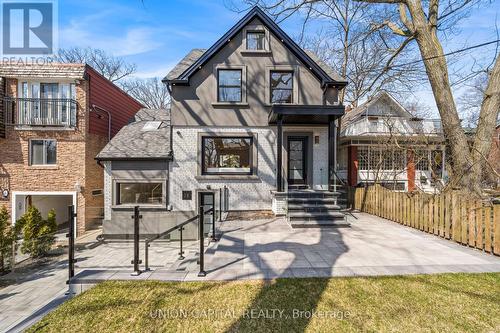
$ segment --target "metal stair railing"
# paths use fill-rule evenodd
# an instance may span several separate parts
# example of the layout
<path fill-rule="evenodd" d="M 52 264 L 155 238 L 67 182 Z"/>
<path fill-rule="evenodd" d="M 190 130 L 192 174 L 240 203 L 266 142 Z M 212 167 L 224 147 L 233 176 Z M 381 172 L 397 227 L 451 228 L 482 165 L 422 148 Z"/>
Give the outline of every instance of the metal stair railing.
<path fill-rule="evenodd" d="M 199 215 L 197 215 L 159 234 L 149 238 L 145 239 L 145 271 L 149 271 L 149 248 L 151 243 L 156 240 L 164 237 L 177 230 L 179 230 L 180 236 L 179 261 L 184 259 L 183 253 L 184 255 L 183 246 L 183 231 L 185 226 L 199 219 Z"/>

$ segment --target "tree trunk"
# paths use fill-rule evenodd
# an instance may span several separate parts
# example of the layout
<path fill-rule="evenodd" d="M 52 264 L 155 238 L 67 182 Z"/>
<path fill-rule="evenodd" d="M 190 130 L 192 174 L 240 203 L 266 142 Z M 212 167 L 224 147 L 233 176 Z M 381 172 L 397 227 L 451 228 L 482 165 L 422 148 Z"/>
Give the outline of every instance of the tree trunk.
<path fill-rule="evenodd" d="M 409 2 L 408 8 L 413 19 L 417 43 L 420 50 L 433 93 L 441 118 L 444 134 L 451 152 L 452 164 L 452 171 L 455 183 L 471 189 L 475 187 L 471 180 L 470 174 L 472 165 L 472 157 L 468 145 L 467 138 L 461 124 L 451 89 L 448 73 L 448 68 L 442 47 L 434 29 L 428 23 L 425 15 L 420 4 Z"/>
<path fill-rule="evenodd" d="M 494 67 L 489 76 L 488 84 L 485 93 L 482 103 L 477 128 L 475 135 L 472 155 L 475 162 L 473 169 L 473 176 L 478 178 L 474 181 L 481 182 L 481 172 L 485 169 L 487 173 L 489 168 L 486 161 L 489 155 L 491 147 L 493 135 L 494 135 L 496 122 L 500 108 L 500 57 L 497 57 Z"/>

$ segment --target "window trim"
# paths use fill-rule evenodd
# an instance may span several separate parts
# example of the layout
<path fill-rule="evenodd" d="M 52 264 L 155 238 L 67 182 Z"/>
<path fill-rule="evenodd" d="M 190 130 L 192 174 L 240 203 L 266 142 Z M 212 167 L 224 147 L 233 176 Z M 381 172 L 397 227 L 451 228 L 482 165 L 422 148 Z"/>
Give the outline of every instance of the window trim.
<path fill-rule="evenodd" d="M 143 207 L 152 207 L 156 208 L 161 207 L 165 207 L 167 203 L 166 202 L 167 195 L 166 191 L 166 187 L 167 179 L 163 178 L 142 179 L 119 178 L 113 179 L 112 192 L 112 208 L 117 208 L 138 206 Z M 147 203 L 119 203 L 119 184 L 123 183 L 135 183 L 140 184 L 158 183 L 162 185 L 162 203 L 149 204 Z"/>
<path fill-rule="evenodd" d="M 244 28 L 242 32 L 242 43 L 240 49 L 240 53 L 243 55 L 250 55 L 254 54 L 269 55 L 271 54 L 270 35 L 269 29 L 265 26 L 261 24 L 257 24 L 253 25 L 249 25 Z M 249 50 L 247 47 L 247 32 L 264 32 L 265 34 L 264 45 L 264 49 L 260 50 Z"/>
<path fill-rule="evenodd" d="M 218 68 L 216 69 L 217 73 L 217 102 L 220 103 L 242 103 L 243 99 L 243 70 L 240 68 Z M 219 84 L 220 82 L 220 72 L 222 71 L 239 71 L 240 73 L 240 85 L 238 86 L 234 85 L 226 86 L 221 86 L 224 88 L 239 88 L 240 90 L 240 99 L 237 101 L 221 101 L 220 98 L 220 91 L 221 85 Z"/>
<path fill-rule="evenodd" d="M 56 139 L 36 138 L 31 138 L 30 140 L 29 138 L 28 159 L 28 164 L 29 166 L 40 167 L 54 167 L 58 165 L 57 141 Z M 43 159 L 44 163 L 40 164 L 37 164 L 33 163 L 33 151 L 32 142 L 35 141 L 43 141 Z M 47 146 L 46 142 L 48 141 L 53 141 L 55 142 L 56 152 L 55 159 L 55 163 L 51 164 L 47 164 Z"/>
<path fill-rule="evenodd" d="M 295 74 L 294 70 L 276 69 L 271 69 L 269 75 L 269 98 L 268 102 L 272 105 L 283 105 L 294 104 L 295 92 L 295 86 L 294 82 L 295 78 Z M 290 90 L 291 92 L 291 100 L 290 102 L 280 103 L 274 103 L 272 100 L 272 95 L 273 90 L 271 82 L 273 73 L 287 73 L 291 74 L 292 81 L 292 85 L 290 89 L 277 89 L 280 90 Z"/>
<path fill-rule="evenodd" d="M 203 135 L 201 138 L 201 145 L 200 149 L 201 157 L 200 165 L 201 169 L 201 176 L 227 176 L 231 175 L 240 176 L 246 176 L 254 174 L 254 149 L 255 141 L 253 135 L 243 135 Z M 250 139 L 249 166 L 250 170 L 247 172 L 210 172 L 204 170 L 206 169 L 205 162 L 205 140 L 208 139 Z"/>

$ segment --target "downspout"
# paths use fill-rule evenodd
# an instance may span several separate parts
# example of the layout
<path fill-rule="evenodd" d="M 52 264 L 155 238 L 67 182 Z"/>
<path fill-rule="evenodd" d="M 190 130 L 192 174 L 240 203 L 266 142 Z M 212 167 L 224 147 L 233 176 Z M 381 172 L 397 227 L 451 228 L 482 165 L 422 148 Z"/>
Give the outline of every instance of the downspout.
<path fill-rule="evenodd" d="M 112 120 L 111 113 L 105 109 L 94 104 L 93 103 L 91 107 L 94 112 L 99 113 L 99 111 L 103 111 L 103 112 L 107 113 L 108 119 L 108 143 L 111 139 L 111 122 Z"/>

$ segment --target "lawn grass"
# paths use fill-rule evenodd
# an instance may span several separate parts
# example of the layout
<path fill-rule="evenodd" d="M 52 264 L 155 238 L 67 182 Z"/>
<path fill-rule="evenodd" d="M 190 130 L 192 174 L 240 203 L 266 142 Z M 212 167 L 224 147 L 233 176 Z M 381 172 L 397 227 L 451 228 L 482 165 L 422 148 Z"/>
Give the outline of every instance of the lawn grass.
<path fill-rule="evenodd" d="M 500 273 L 485 274 L 452 274 L 354 278 L 308 279 L 281 279 L 269 281 L 199 282 L 104 282 L 65 303 L 31 328 L 30 332 L 231 332 L 356 332 L 360 331 L 409 332 L 500 332 Z M 308 312 L 297 318 L 293 318 L 294 310 L 315 310 L 317 314 L 308 318 Z M 266 313 L 272 317 L 272 309 L 276 309 L 274 318 L 260 317 Z M 278 310 L 283 311 L 281 319 Z"/>

